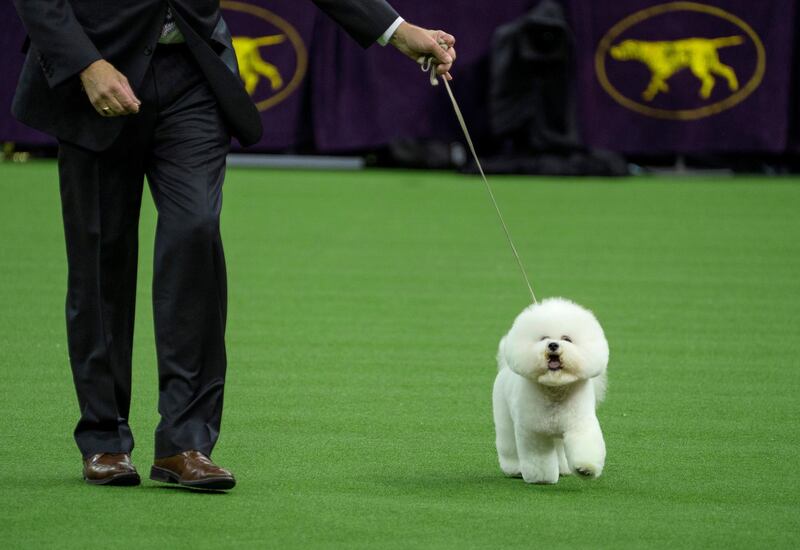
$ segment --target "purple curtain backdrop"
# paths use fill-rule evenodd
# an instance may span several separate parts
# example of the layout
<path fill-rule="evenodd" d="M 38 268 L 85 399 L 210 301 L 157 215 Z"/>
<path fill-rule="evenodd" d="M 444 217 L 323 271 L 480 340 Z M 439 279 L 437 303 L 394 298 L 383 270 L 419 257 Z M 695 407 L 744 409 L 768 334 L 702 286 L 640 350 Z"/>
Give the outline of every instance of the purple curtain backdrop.
<path fill-rule="evenodd" d="M 30 145 L 47 145 L 55 143 L 52 137 L 26 127 L 15 120 L 10 113 L 10 108 L 18 76 L 21 70 L 24 57 L 21 50 L 26 34 L 11 1 L 0 2 L 0 141 L 17 141 Z"/>
<path fill-rule="evenodd" d="M 309 108 L 308 48 L 313 45 L 318 14 L 311 2 L 292 0 L 272 0 L 268 1 L 225 1 L 221 3 L 223 16 L 231 29 L 238 50 L 242 40 L 260 40 L 264 42 L 247 55 L 240 55 L 239 59 L 243 78 L 248 74 L 257 79 L 257 84 L 251 95 L 261 111 L 265 131 L 262 139 L 253 150 L 287 150 L 312 141 L 312 124 Z"/>
<path fill-rule="evenodd" d="M 397 137 L 428 138 L 455 140 L 460 139 L 461 132 L 443 87 L 432 87 L 420 69 L 392 48 L 373 47 L 364 52 L 327 20 L 322 20 L 315 38 L 319 47 L 316 51 L 313 77 L 317 88 L 324 88 L 324 93 L 314 93 L 313 100 L 316 144 L 325 151 L 344 151 L 384 144 Z M 486 136 L 489 131 L 487 102 L 489 85 L 489 53 L 491 37 L 496 27 L 520 16 L 536 5 L 536 0 L 479 1 L 466 4 L 452 1 L 436 2 L 423 2 L 416 0 L 397 0 L 392 3 L 405 18 L 422 26 L 437 28 L 442 27 L 457 37 L 458 68 L 454 75 L 453 89 L 475 136 Z"/>
<path fill-rule="evenodd" d="M 778 152 L 799 147 L 800 111 L 797 107 L 797 74 L 795 29 L 800 19 L 793 0 L 699 0 L 711 12 L 676 10 L 641 18 L 610 41 L 606 52 L 597 53 L 602 40 L 613 27 L 638 11 L 672 3 L 666 0 L 562 0 L 576 35 L 576 94 L 583 137 L 588 145 L 629 153 L 754 151 Z M 391 47 L 363 50 L 307 0 L 222 0 L 223 13 L 236 40 L 244 75 L 262 112 L 265 128 L 264 139 L 250 151 L 313 150 L 324 153 L 350 152 L 381 147 L 400 137 L 460 140 L 460 132 L 442 87 L 433 88 L 418 68 Z M 539 0 L 479 0 L 474 2 L 394 0 L 393 5 L 404 17 L 423 26 L 444 27 L 458 37 L 454 89 L 476 138 L 489 138 L 487 103 L 490 38 L 497 26 L 517 18 L 535 5 Z M 710 73 L 716 85 L 707 99 L 699 96 L 701 80 L 688 69 L 677 70 L 664 81 L 669 87 L 648 100 L 641 96 L 654 74 L 647 62 L 658 64 L 657 53 L 626 61 L 613 57 L 611 50 L 627 40 L 670 43 L 687 38 L 713 39 L 740 35 L 742 43 L 714 48 L 723 68 Z M 34 145 L 53 144 L 52 138 L 22 126 L 10 116 L 9 107 L 23 58 L 20 49 L 25 33 L 10 1 L 0 5 L 0 139 Z M 731 89 L 723 67 L 734 70 L 740 91 Z M 743 21 L 763 45 L 764 57 L 759 62 L 759 46 L 738 22 Z M 675 112 L 694 113 L 689 120 L 676 119 Z M 605 87 L 598 71 L 598 58 L 607 78 Z M 716 104 L 721 112 L 699 117 Z M 715 8 L 733 16 L 720 17 Z M 757 78 L 763 61 L 763 76 Z"/>

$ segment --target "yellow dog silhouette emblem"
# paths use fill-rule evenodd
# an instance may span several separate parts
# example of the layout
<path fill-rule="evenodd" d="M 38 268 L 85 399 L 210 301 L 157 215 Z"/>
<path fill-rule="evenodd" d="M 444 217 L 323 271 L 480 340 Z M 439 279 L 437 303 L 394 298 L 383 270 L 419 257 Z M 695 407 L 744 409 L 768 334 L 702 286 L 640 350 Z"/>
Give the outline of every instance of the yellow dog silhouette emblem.
<path fill-rule="evenodd" d="M 656 41 L 625 40 L 609 50 L 614 59 L 622 61 L 634 60 L 644 63 L 653 75 L 648 86 L 641 96 L 647 101 L 652 101 L 660 92 L 669 93 L 669 86 L 666 81 L 679 71 L 688 68 L 702 83 L 699 94 L 702 99 L 709 99 L 716 84 L 715 75 L 725 78 L 731 91 L 735 93 L 739 88 L 739 82 L 734 69 L 720 61 L 718 49 L 744 44 L 744 36 L 732 36 L 712 39 L 704 38 L 691 38 L 674 41 Z"/>
<path fill-rule="evenodd" d="M 278 68 L 274 65 L 265 61 L 262 57 L 259 48 L 283 43 L 286 39 L 286 35 L 278 34 L 254 38 L 242 36 L 233 37 L 233 44 L 239 66 L 240 74 L 249 95 L 253 95 L 262 77 L 267 79 L 270 83 L 272 90 L 279 90 L 283 85 L 283 79 Z"/>

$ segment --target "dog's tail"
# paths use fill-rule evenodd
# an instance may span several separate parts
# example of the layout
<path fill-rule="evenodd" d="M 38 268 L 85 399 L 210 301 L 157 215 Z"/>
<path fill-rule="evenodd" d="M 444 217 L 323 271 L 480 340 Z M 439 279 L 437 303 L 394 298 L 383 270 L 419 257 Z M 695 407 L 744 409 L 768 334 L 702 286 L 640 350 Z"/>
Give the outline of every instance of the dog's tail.
<path fill-rule="evenodd" d="M 606 394 L 607 386 L 607 372 L 603 370 L 603 373 L 598 376 L 591 379 L 595 396 L 596 405 L 599 405 L 604 399 Z"/>
<path fill-rule="evenodd" d="M 505 353 L 505 346 L 507 335 L 501 339 L 499 345 L 497 355 L 496 360 L 497 358 L 497 368 L 499 372 L 506 366 Z"/>
<path fill-rule="evenodd" d="M 258 47 L 265 46 L 270 46 L 279 44 L 283 43 L 287 39 L 286 35 L 281 34 L 279 35 L 271 35 L 259 37 L 252 40 L 254 45 Z"/>
<path fill-rule="evenodd" d="M 744 36 L 734 36 L 718 38 L 712 40 L 713 45 L 717 48 L 722 48 L 741 45 L 745 42 Z"/>

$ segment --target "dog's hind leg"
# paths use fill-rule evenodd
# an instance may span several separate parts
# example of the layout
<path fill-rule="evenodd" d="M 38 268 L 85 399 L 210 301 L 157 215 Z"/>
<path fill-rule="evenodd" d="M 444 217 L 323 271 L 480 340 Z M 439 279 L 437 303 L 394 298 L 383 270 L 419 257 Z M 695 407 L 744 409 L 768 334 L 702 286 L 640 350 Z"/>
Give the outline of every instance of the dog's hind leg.
<path fill-rule="evenodd" d="M 737 91 L 739 88 L 739 82 L 735 72 L 732 68 L 719 62 L 716 64 L 711 66 L 710 70 L 714 73 L 724 78 L 728 81 L 728 86 L 731 91 Z"/>
<path fill-rule="evenodd" d="M 513 421 L 509 412 L 505 397 L 499 389 L 496 387 L 493 396 L 493 405 L 494 419 L 496 431 L 496 446 L 501 470 L 508 476 L 515 477 L 519 477 L 521 474 L 515 438 Z"/>

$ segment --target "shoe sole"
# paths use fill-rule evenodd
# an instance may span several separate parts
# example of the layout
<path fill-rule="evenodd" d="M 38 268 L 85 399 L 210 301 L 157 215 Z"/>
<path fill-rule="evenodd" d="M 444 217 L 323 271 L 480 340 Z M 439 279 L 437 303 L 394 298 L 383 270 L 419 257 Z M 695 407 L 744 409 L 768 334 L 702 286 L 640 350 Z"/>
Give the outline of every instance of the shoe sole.
<path fill-rule="evenodd" d="M 89 479 L 84 477 L 85 482 L 91 485 L 123 486 L 138 486 L 141 482 L 140 476 L 136 473 L 125 473 L 113 475 L 107 478 L 97 479 Z"/>
<path fill-rule="evenodd" d="M 222 491 L 232 489 L 236 483 L 234 479 L 229 477 L 220 477 L 210 478 L 194 481 L 182 481 L 174 472 L 155 466 L 151 466 L 150 479 L 154 481 L 178 485 L 194 489 L 215 490 Z"/>

